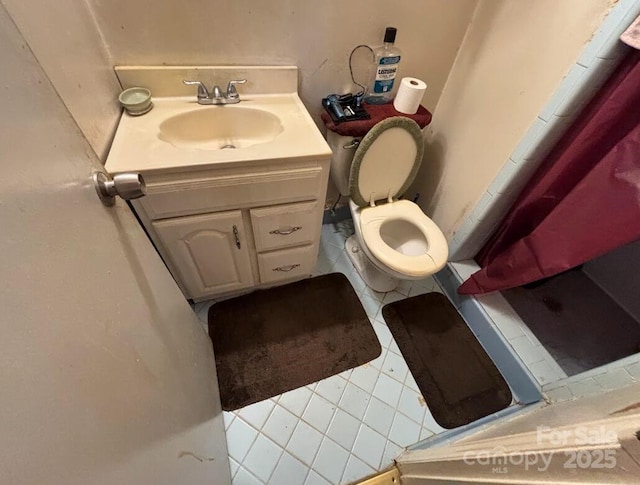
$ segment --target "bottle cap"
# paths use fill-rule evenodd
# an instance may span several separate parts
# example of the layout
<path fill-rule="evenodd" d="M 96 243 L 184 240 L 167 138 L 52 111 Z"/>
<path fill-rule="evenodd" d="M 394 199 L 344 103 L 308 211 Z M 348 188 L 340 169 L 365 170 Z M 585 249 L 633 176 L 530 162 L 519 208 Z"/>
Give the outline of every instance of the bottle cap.
<path fill-rule="evenodd" d="M 385 31 L 384 42 L 385 43 L 394 43 L 397 31 L 397 29 L 393 27 L 387 27 Z"/>

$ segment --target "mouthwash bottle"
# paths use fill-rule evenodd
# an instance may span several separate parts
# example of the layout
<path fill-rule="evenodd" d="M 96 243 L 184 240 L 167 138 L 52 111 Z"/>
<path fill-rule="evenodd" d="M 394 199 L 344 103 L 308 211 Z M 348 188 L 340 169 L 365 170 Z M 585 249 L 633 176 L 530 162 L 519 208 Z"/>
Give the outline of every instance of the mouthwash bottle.
<path fill-rule="evenodd" d="M 370 104 L 385 104 L 393 100 L 393 89 L 394 83 L 401 58 L 401 51 L 394 45 L 397 29 L 393 27 L 387 27 L 385 31 L 384 44 L 374 50 L 375 60 L 373 78 L 367 95 L 364 100 Z"/>

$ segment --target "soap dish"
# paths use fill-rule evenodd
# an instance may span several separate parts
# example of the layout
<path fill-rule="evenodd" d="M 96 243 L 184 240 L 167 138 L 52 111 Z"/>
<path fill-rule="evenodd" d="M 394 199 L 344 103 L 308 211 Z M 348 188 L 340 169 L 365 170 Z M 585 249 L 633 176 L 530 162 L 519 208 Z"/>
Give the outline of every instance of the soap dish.
<path fill-rule="evenodd" d="M 150 111 L 153 107 L 151 99 L 151 93 L 148 89 L 140 87 L 134 87 L 123 90 L 118 99 L 120 103 L 131 116 L 138 116 L 144 114 Z"/>

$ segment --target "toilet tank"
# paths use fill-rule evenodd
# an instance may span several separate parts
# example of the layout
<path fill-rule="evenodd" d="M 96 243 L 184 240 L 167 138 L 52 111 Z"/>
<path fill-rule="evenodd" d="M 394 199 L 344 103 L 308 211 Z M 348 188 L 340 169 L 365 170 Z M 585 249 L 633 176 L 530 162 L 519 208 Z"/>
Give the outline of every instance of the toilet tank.
<path fill-rule="evenodd" d="M 356 150 L 361 138 L 356 137 L 340 135 L 328 129 L 327 134 L 327 141 L 333 152 L 331 163 L 330 176 L 332 181 L 342 196 L 349 196 L 349 181 L 351 164 Z"/>

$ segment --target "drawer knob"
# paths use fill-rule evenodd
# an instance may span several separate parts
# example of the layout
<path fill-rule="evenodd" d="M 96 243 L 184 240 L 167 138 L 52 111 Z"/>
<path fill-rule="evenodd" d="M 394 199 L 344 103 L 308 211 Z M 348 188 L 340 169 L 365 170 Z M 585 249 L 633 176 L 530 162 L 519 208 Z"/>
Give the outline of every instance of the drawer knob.
<path fill-rule="evenodd" d="M 280 235 L 289 235 L 303 228 L 300 226 L 296 226 L 294 227 L 289 228 L 291 229 L 282 230 L 278 229 L 270 231 L 269 234 Z"/>
<path fill-rule="evenodd" d="M 293 265 L 282 266 L 275 268 L 272 269 L 272 271 L 288 272 L 300 266 L 300 264 L 291 264 Z"/>

